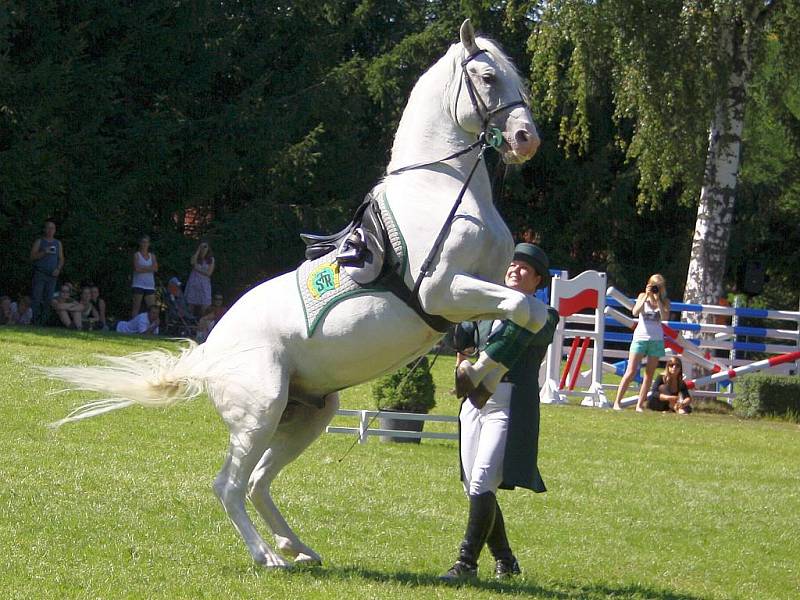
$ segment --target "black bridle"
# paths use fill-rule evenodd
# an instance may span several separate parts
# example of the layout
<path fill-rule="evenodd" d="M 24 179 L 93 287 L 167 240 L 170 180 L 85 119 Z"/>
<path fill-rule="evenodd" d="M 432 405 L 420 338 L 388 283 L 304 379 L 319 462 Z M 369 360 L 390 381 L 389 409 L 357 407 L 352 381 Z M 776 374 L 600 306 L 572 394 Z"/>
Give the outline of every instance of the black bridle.
<path fill-rule="evenodd" d="M 482 120 L 482 133 L 492 147 L 499 148 L 502 143 L 502 134 L 498 129 L 489 127 L 491 119 L 498 113 L 521 106 L 530 108 L 520 92 L 520 99 L 497 107 L 493 109 L 489 109 L 481 96 L 477 91 L 468 71 L 468 64 L 479 56 L 489 52 L 484 49 L 478 49 L 461 61 L 462 76 L 459 80 L 459 84 L 454 103 L 453 113 L 456 123 L 460 125 L 458 118 L 458 101 L 463 83 L 467 90 L 473 108 Z M 495 139 L 499 136 L 499 140 Z"/>
<path fill-rule="evenodd" d="M 483 49 L 479 49 L 461 61 L 462 75 L 459 79 L 459 85 L 455 100 L 453 115 L 456 122 L 460 127 L 457 114 L 458 99 L 461 93 L 462 81 L 466 89 L 474 109 L 482 121 L 482 127 L 477 140 L 468 146 L 446 157 L 434 161 L 409 165 L 391 171 L 386 175 L 395 175 L 411 170 L 423 168 L 448 161 L 463 155 L 476 148 L 480 149 L 456 199 L 426 258 L 422 264 L 414 285 L 409 303 L 415 311 L 420 312 L 422 308 L 419 302 L 419 292 L 423 279 L 431 274 L 430 267 L 444 240 L 474 173 L 480 163 L 487 148 L 499 149 L 503 142 L 502 132 L 496 128 L 490 128 L 491 119 L 498 113 L 520 106 L 529 106 L 520 93 L 520 100 L 501 105 L 493 109 L 489 109 L 476 89 L 467 69 L 467 65 L 478 56 L 488 52 Z"/>
<path fill-rule="evenodd" d="M 457 125 L 461 126 L 458 117 L 458 100 L 461 94 L 462 84 L 466 89 L 474 110 L 481 119 L 482 125 L 481 130 L 475 142 L 460 150 L 443 158 L 428 162 L 409 165 L 391 171 L 386 175 L 396 175 L 407 171 L 440 164 L 459 157 L 478 147 L 482 148 L 476 160 L 480 161 L 484 150 L 489 147 L 499 150 L 503 142 L 502 132 L 498 128 L 490 127 L 491 119 L 500 112 L 513 109 L 519 106 L 530 108 L 520 92 L 520 99 L 497 107 L 490 110 L 476 89 L 467 69 L 468 64 L 480 55 L 489 53 L 484 49 L 479 49 L 461 61 L 462 77 L 459 78 L 459 84 L 454 103 L 453 112 L 453 117 Z M 470 182 L 468 178 L 465 187 Z"/>

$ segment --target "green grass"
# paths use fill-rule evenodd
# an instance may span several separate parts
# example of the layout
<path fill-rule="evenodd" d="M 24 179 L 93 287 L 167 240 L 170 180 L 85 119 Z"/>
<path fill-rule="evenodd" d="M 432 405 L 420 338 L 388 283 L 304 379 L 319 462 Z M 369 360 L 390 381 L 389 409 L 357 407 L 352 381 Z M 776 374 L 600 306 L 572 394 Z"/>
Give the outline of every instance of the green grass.
<path fill-rule="evenodd" d="M 457 443 L 425 440 L 420 446 L 385 444 L 374 439 L 353 449 L 340 463 L 353 438 L 326 434 L 280 476 L 273 487 L 277 503 L 302 538 L 325 557 L 324 567 L 275 573 L 254 566 L 209 488 L 224 455 L 227 432 L 209 403 L 202 399 L 167 410 L 129 409 L 52 431 L 45 427 L 85 399 L 76 394 L 48 395 L 57 386 L 35 374 L 34 365 L 89 363 L 97 353 L 125 353 L 152 347 L 154 340 L 43 330 L 1 329 L 0 334 L 0 429 L 0 588 L 3 598 L 492 598 L 502 596 L 553 599 L 648 598 L 686 600 L 705 598 L 796 598 L 799 587 L 800 427 L 776 421 L 742 421 L 730 416 L 697 414 L 687 417 L 628 411 L 621 413 L 569 406 L 543 406 L 540 468 L 550 491 L 540 496 L 527 491 L 499 492 L 512 540 L 525 576 L 503 585 L 490 579 L 490 560 L 482 561 L 479 584 L 459 589 L 439 584 L 435 577 L 452 564 L 465 521 L 466 506 L 457 477 Z M 448 394 L 453 359 L 442 357 L 436 364 L 438 414 L 455 414 L 456 403 Z M 343 404 L 350 408 L 372 408 L 368 384 L 343 392 Z"/>

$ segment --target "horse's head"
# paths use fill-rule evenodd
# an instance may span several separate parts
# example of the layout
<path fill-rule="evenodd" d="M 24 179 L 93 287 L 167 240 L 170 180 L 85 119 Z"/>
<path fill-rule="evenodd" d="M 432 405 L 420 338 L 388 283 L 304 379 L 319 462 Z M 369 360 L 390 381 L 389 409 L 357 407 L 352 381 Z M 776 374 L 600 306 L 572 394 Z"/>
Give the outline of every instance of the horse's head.
<path fill-rule="evenodd" d="M 528 100 L 521 79 L 513 65 L 496 44 L 484 38 L 477 40 L 471 22 L 467 19 L 462 25 L 460 31 L 461 61 L 456 70 L 457 83 L 452 87 L 454 96 L 451 103 L 454 120 L 463 129 L 471 133 L 478 134 L 483 131 L 487 132 L 487 137 L 492 138 L 494 129 L 499 130 L 502 139 L 495 139 L 494 143 L 506 163 L 522 163 L 532 158 L 541 143 L 528 104 Z"/>

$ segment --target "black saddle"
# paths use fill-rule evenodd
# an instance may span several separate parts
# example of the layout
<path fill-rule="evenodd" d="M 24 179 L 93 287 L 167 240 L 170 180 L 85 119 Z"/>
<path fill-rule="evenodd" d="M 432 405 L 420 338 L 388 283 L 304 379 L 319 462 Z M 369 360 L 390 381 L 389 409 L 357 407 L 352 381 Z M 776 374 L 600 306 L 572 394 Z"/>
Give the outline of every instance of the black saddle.
<path fill-rule="evenodd" d="M 336 260 L 348 273 L 353 280 L 362 285 L 370 284 L 379 278 L 383 270 L 387 248 L 389 244 L 388 235 L 381 217 L 377 201 L 370 192 L 358 207 L 350 223 L 337 233 L 327 235 L 301 234 L 301 238 L 307 246 L 305 253 L 306 259 L 313 260 L 337 250 Z"/>
<path fill-rule="evenodd" d="M 356 210 L 351 222 L 339 232 L 329 235 L 299 234 L 306 245 L 305 257 L 309 260 L 314 260 L 338 249 L 336 260 L 355 282 L 361 285 L 379 284 L 385 289 L 393 293 L 411 308 L 432 328 L 443 333 L 452 324 L 442 317 L 426 313 L 420 305 L 418 297 L 407 287 L 402 274 L 398 273 L 398 266 L 387 260 L 386 253 L 391 244 L 381 214 L 377 199 L 370 192 Z"/>
<path fill-rule="evenodd" d="M 307 260 L 313 260 L 322 256 L 336 249 L 341 245 L 343 240 L 356 228 L 361 225 L 365 212 L 373 201 L 373 194 L 368 194 L 356 210 L 352 218 L 350 223 L 337 233 L 329 234 L 319 234 L 301 233 L 300 238 L 306 245 L 305 255 Z"/>

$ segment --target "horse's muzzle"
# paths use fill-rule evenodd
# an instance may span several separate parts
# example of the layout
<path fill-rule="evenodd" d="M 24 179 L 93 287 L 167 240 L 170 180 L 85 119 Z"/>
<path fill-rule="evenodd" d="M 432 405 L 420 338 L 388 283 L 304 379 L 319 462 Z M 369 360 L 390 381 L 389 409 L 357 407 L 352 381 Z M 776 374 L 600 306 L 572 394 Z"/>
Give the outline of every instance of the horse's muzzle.
<path fill-rule="evenodd" d="M 521 163 L 525 162 L 533 157 L 539 148 L 541 141 L 535 128 L 530 126 L 524 126 L 516 129 L 507 141 L 510 151 L 510 156 L 506 157 L 506 162 L 515 163 Z"/>
<path fill-rule="evenodd" d="M 538 150 L 541 141 L 535 129 L 519 129 L 514 133 L 514 138 L 517 145 L 515 151 L 526 160 L 532 158 Z"/>
<path fill-rule="evenodd" d="M 503 159 L 507 164 L 517 164 L 524 163 L 535 155 L 540 145 L 541 141 L 536 128 L 527 110 L 515 110 L 510 113 L 503 127 L 504 146 Z"/>

